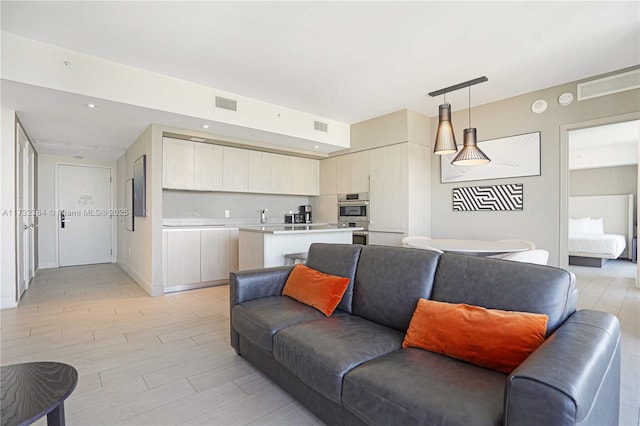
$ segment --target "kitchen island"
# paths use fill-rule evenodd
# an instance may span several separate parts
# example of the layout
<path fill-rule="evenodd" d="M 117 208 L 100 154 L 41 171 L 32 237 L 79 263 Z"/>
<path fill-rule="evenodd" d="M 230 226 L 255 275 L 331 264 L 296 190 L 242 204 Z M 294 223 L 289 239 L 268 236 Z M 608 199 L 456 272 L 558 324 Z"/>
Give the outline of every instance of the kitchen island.
<path fill-rule="evenodd" d="M 311 244 L 316 242 L 352 244 L 352 232 L 363 228 L 346 228 L 323 224 L 297 224 L 296 225 L 258 226 L 239 227 L 239 270 L 245 270 L 286 265 L 288 261 L 285 255 L 294 253 L 307 252 Z"/>

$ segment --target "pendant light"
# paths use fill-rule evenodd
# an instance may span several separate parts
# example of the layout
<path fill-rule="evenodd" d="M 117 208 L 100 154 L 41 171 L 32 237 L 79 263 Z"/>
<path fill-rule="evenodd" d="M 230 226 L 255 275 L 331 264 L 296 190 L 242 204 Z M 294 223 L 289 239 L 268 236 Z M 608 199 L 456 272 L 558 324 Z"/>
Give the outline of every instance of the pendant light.
<path fill-rule="evenodd" d="M 469 88 L 469 128 L 463 130 L 463 148 L 451 163 L 455 165 L 477 165 L 489 163 L 490 159 L 477 147 L 477 140 L 476 129 L 471 127 L 471 108 L 470 87 L 476 84 L 488 81 L 486 75 L 478 78 L 461 83 L 429 93 L 433 97 L 445 94 L 444 103 L 439 106 L 439 120 L 434 147 L 434 153 L 439 155 L 450 154 L 457 152 L 456 142 L 451 120 L 451 105 L 446 102 L 446 93 L 464 88 Z"/>
<path fill-rule="evenodd" d="M 440 155 L 445 155 L 457 152 L 457 146 L 451 120 L 451 105 L 446 100 L 446 92 L 444 95 L 444 103 L 439 106 L 439 122 L 436 134 L 436 139 L 434 147 L 434 153 Z"/>
<path fill-rule="evenodd" d="M 476 128 L 471 128 L 471 106 L 470 85 L 469 88 L 469 100 L 468 117 L 469 127 L 463 130 L 463 148 L 450 164 L 457 165 L 480 165 L 488 163 L 491 161 L 487 155 L 477 146 L 477 139 Z"/>

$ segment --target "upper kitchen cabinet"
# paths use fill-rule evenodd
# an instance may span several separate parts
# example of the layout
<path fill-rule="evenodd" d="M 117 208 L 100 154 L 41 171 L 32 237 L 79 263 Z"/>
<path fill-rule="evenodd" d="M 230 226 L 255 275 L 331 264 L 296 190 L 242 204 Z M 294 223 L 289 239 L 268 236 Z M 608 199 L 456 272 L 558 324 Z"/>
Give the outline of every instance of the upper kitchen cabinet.
<path fill-rule="evenodd" d="M 336 157 L 337 159 L 337 192 L 340 194 L 346 193 L 369 192 L 369 178 L 368 151 L 362 151 Z"/>
<path fill-rule="evenodd" d="M 223 191 L 240 192 L 248 192 L 249 158 L 249 150 L 224 146 L 223 149 Z"/>
<path fill-rule="evenodd" d="M 337 188 L 337 169 L 338 157 L 332 157 L 318 161 L 320 162 L 319 166 L 320 195 L 334 195 L 338 193 Z"/>
<path fill-rule="evenodd" d="M 298 157 L 288 157 L 291 164 L 291 194 L 298 195 L 319 195 L 319 161 L 316 160 Z"/>
<path fill-rule="evenodd" d="M 194 142 L 169 138 L 163 138 L 163 187 L 170 189 L 183 189 L 190 190 L 194 189 Z"/>
<path fill-rule="evenodd" d="M 223 190 L 223 146 L 204 143 L 194 143 L 194 190 L 217 191 Z"/>
<path fill-rule="evenodd" d="M 265 153 L 258 151 L 248 151 L 248 192 L 257 193 L 266 193 L 270 192 L 270 182 L 264 178 L 266 174 L 266 168 L 264 158 L 263 159 Z"/>
<path fill-rule="evenodd" d="M 171 189 L 217 191 L 222 190 L 222 173 L 223 159 L 221 146 L 204 143 L 196 143 L 185 140 L 169 138 L 163 138 L 163 188 Z"/>
<path fill-rule="evenodd" d="M 318 195 L 319 169 L 318 160 L 265 152 L 249 151 L 249 185 L 248 192 L 296 195 Z"/>
<path fill-rule="evenodd" d="M 163 141 L 163 188 L 186 190 L 242 192 L 293 195 L 319 195 L 319 160 L 279 154 L 165 137 Z"/>

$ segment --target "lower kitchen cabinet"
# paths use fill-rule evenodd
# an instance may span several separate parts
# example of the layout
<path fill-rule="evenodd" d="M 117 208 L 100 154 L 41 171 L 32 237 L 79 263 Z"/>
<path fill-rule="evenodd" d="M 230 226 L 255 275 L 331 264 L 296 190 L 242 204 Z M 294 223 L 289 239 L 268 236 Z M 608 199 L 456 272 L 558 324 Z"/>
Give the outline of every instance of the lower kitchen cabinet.
<path fill-rule="evenodd" d="M 172 231 L 163 232 L 166 236 L 166 250 L 163 250 L 164 260 L 167 266 L 166 271 L 166 282 L 165 287 L 170 286 L 189 284 L 200 282 L 200 271 L 201 267 L 200 248 L 200 230 L 188 230 Z"/>
<path fill-rule="evenodd" d="M 164 269 L 163 280 L 165 292 L 177 291 L 201 287 L 213 284 L 219 284 L 228 282 L 229 272 L 238 270 L 238 228 L 217 228 L 215 229 L 175 229 L 163 231 L 163 255 Z"/>
<path fill-rule="evenodd" d="M 238 267 L 238 257 L 237 250 L 238 240 L 238 229 L 201 230 L 200 243 L 200 279 L 202 282 L 228 280 L 230 271 L 237 271 Z"/>
<path fill-rule="evenodd" d="M 369 231 L 367 244 L 372 245 L 402 246 L 402 238 L 406 236 L 406 232 L 385 232 Z"/>

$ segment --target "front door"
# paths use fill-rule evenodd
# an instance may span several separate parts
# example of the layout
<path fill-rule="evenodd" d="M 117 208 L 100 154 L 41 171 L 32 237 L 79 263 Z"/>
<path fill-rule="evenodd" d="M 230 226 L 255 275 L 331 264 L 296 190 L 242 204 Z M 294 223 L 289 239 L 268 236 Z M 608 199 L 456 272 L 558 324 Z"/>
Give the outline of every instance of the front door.
<path fill-rule="evenodd" d="M 105 263 L 111 262 L 112 258 L 111 173 L 111 168 L 58 164 L 58 171 L 58 252 L 59 266 L 66 266 Z"/>

